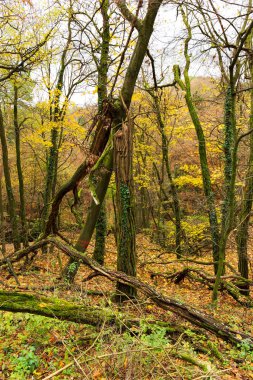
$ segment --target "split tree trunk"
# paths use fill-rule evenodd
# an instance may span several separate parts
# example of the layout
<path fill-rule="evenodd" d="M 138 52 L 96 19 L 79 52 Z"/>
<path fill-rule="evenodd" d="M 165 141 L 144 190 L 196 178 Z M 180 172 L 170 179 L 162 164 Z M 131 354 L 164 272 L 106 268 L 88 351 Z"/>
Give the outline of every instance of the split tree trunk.
<path fill-rule="evenodd" d="M 116 198 L 117 226 L 116 230 L 117 236 L 117 270 L 132 276 L 136 277 L 136 238 L 135 223 L 133 207 L 133 187 L 132 164 L 132 131 L 133 125 L 128 120 L 127 124 L 123 123 L 122 128 L 115 134 L 114 143 L 114 165 L 116 185 Z M 121 302 L 122 300 L 132 298 L 136 296 L 136 289 L 131 286 L 117 282 L 117 299 Z"/>

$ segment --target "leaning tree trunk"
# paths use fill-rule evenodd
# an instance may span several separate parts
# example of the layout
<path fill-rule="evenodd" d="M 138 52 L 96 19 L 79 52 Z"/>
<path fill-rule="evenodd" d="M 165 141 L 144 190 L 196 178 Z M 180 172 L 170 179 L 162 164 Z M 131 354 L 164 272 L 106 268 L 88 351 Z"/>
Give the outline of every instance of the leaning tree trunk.
<path fill-rule="evenodd" d="M 218 219 L 215 204 L 215 199 L 214 194 L 212 188 L 211 179 L 207 155 L 205 136 L 203 130 L 197 111 L 192 98 L 191 87 L 189 75 L 190 61 L 190 57 L 188 54 L 188 48 L 189 38 L 185 43 L 185 52 L 186 64 L 184 74 L 185 84 L 180 76 L 180 70 L 178 64 L 173 67 L 175 81 L 179 84 L 180 88 L 185 92 L 185 98 L 188 109 L 196 132 L 198 143 L 199 156 L 200 162 L 204 193 L 208 210 L 209 222 L 212 241 L 212 246 L 214 266 L 214 272 L 216 273 L 218 269 L 217 263 L 219 259 L 219 232 Z M 190 37 L 191 35 L 190 31 L 189 33 Z"/>
<path fill-rule="evenodd" d="M 81 231 L 80 235 L 75 245 L 75 249 L 81 252 L 85 252 L 89 244 L 92 237 L 102 204 L 110 181 L 112 170 L 112 155 L 108 154 L 103 160 L 103 164 L 97 177 L 96 195 L 99 201 L 99 205 L 93 199 L 89 208 L 87 215 L 85 224 Z M 78 270 L 80 263 L 72 258 L 70 258 L 63 272 L 64 277 L 68 282 L 72 283 Z"/>
<path fill-rule="evenodd" d="M 116 185 L 116 195 L 117 229 L 117 270 L 126 273 L 127 275 L 136 276 L 136 239 L 135 224 L 133 208 L 133 187 L 132 164 L 132 123 L 128 122 L 127 124 L 123 123 L 122 128 L 115 134 L 114 141 L 114 165 Z M 125 299 L 136 297 L 136 289 L 133 287 L 117 281 L 117 295 L 116 297 L 120 302 Z"/>
<path fill-rule="evenodd" d="M 2 148 L 2 158 L 4 173 L 6 188 L 7 195 L 8 199 L 8 205 L 10 217 L 12 232 L 13 242 L 15 250 L 17 250 L 20 248 L 20 244 L 18 232 L 18 227 L 16 211 L 15 206 L 15 201 L 11 180 L 11 178 L 9 166 L 8 151 L 4 125 L 2 112 L 0 108 L 0 136 Z"/>

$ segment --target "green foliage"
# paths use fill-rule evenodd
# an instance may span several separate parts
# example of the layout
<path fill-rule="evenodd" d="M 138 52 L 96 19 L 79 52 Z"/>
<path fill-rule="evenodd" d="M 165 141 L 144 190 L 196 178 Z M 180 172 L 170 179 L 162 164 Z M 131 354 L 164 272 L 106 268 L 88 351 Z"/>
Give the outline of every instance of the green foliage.
<path fill-rule="evenodd" d="M 68 272 L 71 273 L 75 272 L 78 265 L 76 262 L 72 262 L 74 263 L 69 264 L 68 268 Z"/>
<path fill-rule="evenodd" d="M 142 330 L 141 339 L 141 340 L 144 344 L 150 347 L 155 348 L 159 350 L 163 350 L 169 343 L 169 341 L 167 337 L 166 336 L 167 331 L 166 328 L 156 325 L 149 325 L 145 323 L 141 325 Z"/>
<path fill-rule="evenodd" d="M 38 356 L 35 353 L 35 347 L 31 346 L 30 346 L 20 352 L 20 355 L 17 357 L 15 357 L 11 360 L 13 365 L 15 365 L 15 367 L 9 379 L 13 379 L 26 380 L 28 375 L 32 374 L 39 365 L 40 361 Z"/>
<path fill-rule="evenodd" d="M 38 238 L 41 232 L 42 224 L 42 223 L 41 219 L 36 219 L 31 222 L 30 223 L 30 227 L 29 236 L 34 240 Z"/>
<path fill-rule="evenodd" d="M 246 369 L 247 370 L 253 371 L 253 355 L 252 346 L 249 341 L 248 339 L 244 339 L 241 344 L 238 344 L 236 348 L 232 348 L 229 353 L 232 358 L 237 362 L 241 364 L 242 368 Z"/>

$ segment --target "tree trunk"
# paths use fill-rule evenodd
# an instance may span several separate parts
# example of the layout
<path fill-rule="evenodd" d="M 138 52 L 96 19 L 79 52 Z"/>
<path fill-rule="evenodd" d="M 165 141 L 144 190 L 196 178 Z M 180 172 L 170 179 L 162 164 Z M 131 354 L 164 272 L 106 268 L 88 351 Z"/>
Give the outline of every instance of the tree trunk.
<path fill-rule="evenodd" d="M 114 165 L 116 185 L 116 207 L 117 217 L 116 219 L 118 224 L 116 229 L 117 233 L 117 270 L 132 276 L 136 277 L 136 236 L 134 215 L 133 208 L 133 188 L 132 165 L 132 131 L 133 125 L 128 120 L 127 124 L 123 123 L 122 128 L 115 134 L 114 143 Z M 132 298 L 136 296 L 136 291 L 134 287 L 118 282 L 117 285 L 117 298 L 120 302 L 126 299 Z"/>
<path fill-rule="evenodd" d="M 100 114 L 103 110 L 103 101 L 106 99 L 107 95 L 108 69 L 110 35 L 110 28 L 108 11 L 109 7 L 109 0 L 104 0 L 106 1 L 102 1 L 101 8 L 101 12 L 103 20 L 102 41 L 100 61 L 97 68 L 98 70 L 98 111 Z M 96 224 L 95 247 L 93 254 L 94 259 L 102 265 L 104 261 L 106 232 L 107 225 L 106 214 L 105 201 L 103 201 Z"/>
<path fill-rule="evenodd" d="M 199 119 L 198 114 L 193 102 L 192 98 L 190 81 L 188 72 L 190 65 L 190 57 L 188 54 L 188 48 L 189 39 L 185 43 L 186 66 L 184 72 L 185 84 L 180 77 L 180 73 L 179 66 L 175 65 L 173 69 L 174 73 L 175 80 L 179 85 L 184 92 L 185 90 L 185 96 L 186 102 L 196 133 L 198 141 L 199 154 L 203 186 L 205 196 L 208 209 L 209 222 L 210 226 L 212 242 L 212 246 L 214 266 L 214 272 L 216 273 L 218 269 L 217 263 L 219 259 L 219 232 L 218 221 L 215 204 L 214 196 L 212 188 L 209 167 L 207 158 L 206 145 L 205 138 L 202 126 Z"/>
<path fill-rule="evenodd" d="M 220 279 L 223 274 L 225 269 L 224 265 L 227 241 L 234 221 L 235 185 L 236 174 L 237 156 L 236 134 L 235 113 L 235 93 L 233 72 L 230 77 L 230 85 L 227 90 L 226 94 L 224 115 L 225 137 L 224 145 L 225 165 L 224 169 L 225 183 L 224 185 L 225 189 L 224 199 L 222 209 L 222 216 L 220 238 L 218 269 L 216 275 L 216 280 L 213 288 L 212 301 L 216 304 L 218 296 L 218 289 L 220 285 Z"/>
<path fill-rule="evenodd" d="M 11 178 L 9 166 L 8 151 L 4 125 L 2 111 L 0 108 L 0 136 L 2 148 L 2 159 L 5 179 L 7 198 L 8 196 L 8 205 L 9 211 L 12 230 L 13 244 L 16 251 L 20 248 L 20 242 L 19 238 L 17 218 L 15 205 L 16 205 L 12 186 L 11 182 Z"/>
<path fill-rule="evenodd" d="M 44 237 L 57 230 L 56 221 L 62 199 L 67 193 L 75 188 L 78 184 L 90 171 L 93 166 L 97 163 L 105 148 L 109 139 L 112 124 L 113 124 L 115 133 L 120 126 L 122 122 L 125 118 L 126 108 L 129 108 L 139 72 L 146 53 L 149 41 L 152 34 L 155 20 L 159 9 L 163 0 L 149 1 L 146 15 L 138 29 L 139 35 L 129 64 L 127 68 L 125 77 L 121 92 L 121 97 L 112 103 L 107 104 L 112 108 L 106 113 L 105 117 L 100 118 L 96 126 L 94 137 L 89 150 L 87 153 L 88 158 L 79 166 L 69 181 L 62 186 L 57 193 L 52 203 L 51 210 L 46 224 Z M 110 122 L 105 124 L 106 120 Z"/>
<path fill-rule="evenodd" d="M 24 184 L 22 167 L 21 162 L 20 139 L 20 128 L 18 120 L 18 88 L 16 84 L 14 84 L 14 94 L 13 113 L 14 121 L 15 137 L 16 159 L 17 168 L 19 185 L 20 208 L 20 215 L 22 230 L 22 236 L 21 238 L 24 245 L 24 246 L 28 246 L 27 228 L 26 215 L 26 211 L 24 191 Z"/>
<path fill-rule="evenodd" d="M 4 213 L 3 200 L 2 181 L 3 174 L 2 172 L 2 168 L 0 168 L 0 232 L 1 230 L 0 234 L 2 249 L 1 247 L 3 257 L 5 257 L 6 250 L 5 237 L 5 226 Z"/>
<path fill-rule="evenodd" d="M 243 196 L 243 200 L 241 210 L 239 214 L 236 241 L 237 239 L 238 266 L 238 269 L 242 277 L 248 279 L 249 271 L 248 254 L 247 250 L 248 242 L 248 234 L 250 218 L 250 214 L 252 209 L 253 195 L 253 133 L 251 131 L 250 137 L 250 151 L 249 156 L 247 174 L 246 172 L 245 188 Z M 251 88 L 250 97 L 251 101 L 250 110 L 249 131 L 253 130 L 253 59 L 252 54 L 249 58 L 249 72 L 251 80 Z M 243 294 L 249 295 L 249 285 L 246 283 L 241 287 Z M 249 47 L 252 47 L 252 39 L 253 37 L 251 32 Z"/>
<path fill-rule="evenodd" d="M 162 152 L 163 160 L 165 165 L 166 171 L 170 186 L 172 196 L 173 204 L 173 210 L 175 218 L 175 226 L 176 230 L 175 237 L 175 249 L 177 258 L 181 258 L 181 243 L 182 239 L 181 216 L 179 199 L 176 186 L 172 177 L 169 159 L 168 150 L 168 142 L 167 137 L 165 131 L 165 126 L 162 118 L 160 106 L 157 94 L 151 92 L 151 95 L 154 101 L 155 108 L 159 131 L 161 135 L 162 139 Z"/>
<path fill-rule="evenodd" d="M 61 202 L 63 198 L 69 191 L 73 190 L 84 177 L 93 169 L 100 165 L 101 167 L 106 158 L 107 163 L 103 164 L 110 172 L 113 158 L 113 152 L 110 140 L 114 134 L 121 126 L 126 114 L 126 107 L 130 106 L 131 101 L 136 81 L 147 50 L 148 45 L 153 29 L 154 22 L 162 0 L 155 2 L 151 2 L 148 7 L 147 13 L 143 21 L 132 57 L 128 66 L 121 93 L 120 99 L 116 99 L 113 103 L 108 102 L 103 105 L 103 111 L 94 127 L 95 129 L 94 136 L 85 160 L 77 169 L 70 180 L 62 186 L 56 195 L 52 203 L 51 211 L 47 223 L 44 236 L 48 236 L 52 232 L 57 232 L 56 220 Z M 87 218 L 86 225 L 82 231 L 75 246 L 81 253 L 85 251 L 89 243 L 95 227 L 101 205 L 101 200 L 105 195 L 98 197 L 100 202 L 97 204 L 93 200 L 89 213 L 91 215 Z M 101 171 L 101 184 L 97 181 L 97 186 L 96 193 L 105 194 L 109 183 L 106 171 L 103 175 Z M 64 272 L 69 281 L 73 281 L 78 268 L 78 263 L 74 264 L 70 272 L 67 266 Z"/>
<path fill-rule="evenodd" d="M 96 225 L 95 246 L 93 254 L 93 258 L 102 265 L 104 263 L 105 249 L 105 242 L 107 231 L 107 222 L 106 213 L 105 200 L 104 200 L 101 206 L 96 224 Z"/>
<path fill-rule="evenodd" d="M 103 161 L 103 165 L 97 178 L 96 195 L 99 201 L 99 205 L 93 199 L 89 208 L 87 215 L 85 224 L 75 245 L 75 249 L 81 252 L 85 252 L 89 244 L 92 237 L 102 204 L 110 181 L 112 170 L 113 162 L 112 158 L 112 154 L 108 154 Z M 73 282 L 76 274 L 78 270 L 80 264 L 76 261 L 71 258 L 65 268 L 63 272 L 65 278 L 69 283 Z"/>
<path fill-rule="evenodd" d="M 81 262 L 102 275 L 113 281 L 119 281 L 127 285 L 134 287 L 139 290 L 153 301 L 158 306 L 165 310 L 168 310 L 180 316 L 193 324 L 212 332 L 223 339 L 235 344 L 240 344 L 247 338 L 253 348 L 253 337 L 241 332 L 230 329 L 228 326 L 216 319 L 211 315 L 199 311 L 194 308 L 176 300 L 167 297 L 156 291 L 156 289 L 134 277 L 129 276 L 122 272 L 112 270 L 100 265 L 96 262 L 86 256 L 84 256 L 78 251 L 64 243 L 58 238 L 49 237 L 46 241 L 53 244 L 70 257 L 74 258 L 76 260 Z"/>

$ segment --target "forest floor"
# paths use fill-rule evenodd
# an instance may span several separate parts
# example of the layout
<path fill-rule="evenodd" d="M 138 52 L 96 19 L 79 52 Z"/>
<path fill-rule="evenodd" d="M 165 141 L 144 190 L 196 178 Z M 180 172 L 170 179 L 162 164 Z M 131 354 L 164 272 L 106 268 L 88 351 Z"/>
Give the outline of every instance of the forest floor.
<path fill-rule="evenodd" d="M 100 276 L 87 281 L 83 281 L 91 272 L 88 268 L 81 266 L 73 286 L 67 287 L 60 279 L 60 267 L 66 263 L 66 257 L 55 249 L 53 253 L 45 254 L 39 253 L 28 268 L 20 273 L 21 263 L 15 264 L 14 268 L 18 275 L 20 287 L 16 285 L 14 278 L 9 276 L 7 271 L 1 271 L 0 279 L 2 283 L 1 287 L 6 290 L 14 289 L 57 297 L 85 304 L 91 307 L 97 306 L 110 308 L 120 315 L 127 315 L 132 319 L 141 321 L 140 327 L 126 325 L 120 332 L 112 325 L 102 325 L 99 330 L 91 326 L 22 313 L 0 312 L 0 380 L 53 379 L 125 380 L 200 379 L 235 379 L 248 380 L 253 379 L 253 353 L 246 341 L 236 347 L 211 334 L 186 322 L 175 314 L 162 310 L 140 295 L 137 302 L 128 302 L 120 308 L 111 301 L 116 284 Z M 143 235 L 138 235 L 137 240 L 138 264 L 138 277 L 156 288 L 165 295 L 184 302 L 225 322 L 233 329 L 253 335 L 253 310 L 242 306 L 225 292 L 220 293 L 218 307 L 214 310 L 210 308 L 211 291 L 205 284 L 197 282 L 192 278 L 186 278 L 178 284 L 161 276 L 154 276 L 154 273 L 171 273 L 187 267 L 203 270 L 212 277 L 212 266 L 201 266 L 191 262 L 177 263 L 174 255 L 163 250 Z M 107 240 L 105 265 L 115 270 L 116 252 L 114 239 L 111 234 Z M 227 254 L 227 261 L 236 269 L 236 255 L 230 250 Z M 207 253 L 203 256 L 193 258 L 198 261 L 211 261 L 211 255 Z M 92 243 L 87 252 L 92 253 Z"/>

